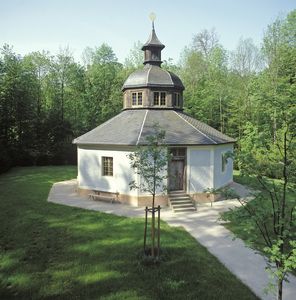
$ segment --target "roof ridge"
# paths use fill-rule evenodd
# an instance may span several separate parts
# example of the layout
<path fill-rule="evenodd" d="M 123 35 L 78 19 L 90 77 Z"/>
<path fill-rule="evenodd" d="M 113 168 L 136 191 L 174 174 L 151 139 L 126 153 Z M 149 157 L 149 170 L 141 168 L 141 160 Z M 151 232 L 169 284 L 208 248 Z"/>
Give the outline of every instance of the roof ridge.
<path fill-rule="evenodd" d="M 175 110 L 174 113 L 175 113 L 183 120 L 197 131 L 204 136 L 209 140 L 213 142 L 214 144 L 218 144 L 217 142 L 204 133 L 198 129 L 192 124 L 189 122 L 177 112 Z"/>
<path fill-rule="evenodd" d="M 194 118 L 188 114 L 184 112 L 181 113 L 189 118 L 194 120 L 194 122 L 200 123 L 202 125 L 213 131 L 214 131 L 218 134 L 219 134 L 221 138 L 226 139 L 231 139 L 233 143 L 234 142 L 236 141 L 235 139 L 225 134 L 213 127 L 209 125 L 208 124 Z"/>
<path fill-rule="evenodd" d="M 148 112 L 149 111 L 147 108 L 143 119 L 143 120 L 139 134 L 136 144 L 137 145 L 138 145 L 141 137 L 144 126 Z"/>
<path fill-rule="evenodd" d="M 146 85 L 147 85 L 149 81 L 149 76 L 152 68 L 152 64 L 148 69 L 146 79 Z"/>

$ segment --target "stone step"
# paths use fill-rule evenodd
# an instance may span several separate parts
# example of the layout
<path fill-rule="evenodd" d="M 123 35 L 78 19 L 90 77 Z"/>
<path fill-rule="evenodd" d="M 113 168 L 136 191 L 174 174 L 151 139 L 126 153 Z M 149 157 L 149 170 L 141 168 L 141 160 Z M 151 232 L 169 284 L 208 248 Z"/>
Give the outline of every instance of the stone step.
<path fill-rule="evenodd" d="M 182 203 L 178 204 L 174 204 L 172 205 L 174 209 L 177 208 L 189 208 L 193 207 L 194 208 L 193 204 L 191 203 Z"/>
<path fill-rule="evenodd" d="M 173 210 L 175 212 L 191 212 L 196 211 L 196 209 L 191 200 L 189 196 L 182 191 L 175 191 L 177 192 L 170 193 L 169 196 L 169 200 L 170 206 Z"/>
<path fill-rule="evenodd" d="M 168 194 L 169 197 L 180 196 L 185 196 L 183 195 L 189 196 L 185 193 L 172 193 Z"/>
<path fill-rule="evenodd" d="M 173 210 L 175 213 L 182 212 L 192 212 L 196 211 L 195 207 L 193 206 L 194 207 L 182 208 L 173 208 Z"/>
<path fill-rule="evenodd" d="M 171 195 L 167 196 L 171 199 L 180 198 L 189 198 L 189 196 L 185 194 L 181 194 L 177 195 Z"/>
<path fill-rule="evenodd" d="M 189 199 L 180 199 L 176 200 L 174 199 L 170 199 L 170 203 L 172 204 L 187 203 L 191 203 L 192 205 L 192 201 Z"/>
<path fill-rule="evenodd" d="M 181 197 L 169 197 L 170 201 L 187 200 L 191 201 L 191 199 L 187 196 L 183 196 Z"/>

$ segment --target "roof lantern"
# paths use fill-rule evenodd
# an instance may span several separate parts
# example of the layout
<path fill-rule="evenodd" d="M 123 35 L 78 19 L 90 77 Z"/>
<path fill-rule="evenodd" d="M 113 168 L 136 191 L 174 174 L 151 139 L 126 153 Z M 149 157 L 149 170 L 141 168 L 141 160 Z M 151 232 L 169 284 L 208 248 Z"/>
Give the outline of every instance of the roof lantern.
<path fill-rule="evenodd" d="M 161 50 L 166 46 L 160 42 L 156 34 L 154 25 L 154 21 L 156 17 L 154 13 L 150 13 L 150 18 L 152 21 L 152 31 L 147 41 L 143 46 L 142 49 L 144 52 L 145 57 L 144 64 L 144 65 L 148 64 L 160 66 L 162 62 L 161 59 Z"/>

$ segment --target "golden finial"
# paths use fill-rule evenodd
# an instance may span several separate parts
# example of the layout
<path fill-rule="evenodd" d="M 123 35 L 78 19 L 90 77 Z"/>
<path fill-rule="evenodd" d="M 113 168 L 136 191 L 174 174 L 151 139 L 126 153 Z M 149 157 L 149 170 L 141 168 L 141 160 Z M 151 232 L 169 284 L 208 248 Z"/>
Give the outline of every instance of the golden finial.
<path fill-rule="evenodd" d="M 149 15 L 149 17 L 152 22 L 152 27 L 154 30 L 154 21 L 156 18 L 156 14 L 153 12 L 152 11 Z"/>

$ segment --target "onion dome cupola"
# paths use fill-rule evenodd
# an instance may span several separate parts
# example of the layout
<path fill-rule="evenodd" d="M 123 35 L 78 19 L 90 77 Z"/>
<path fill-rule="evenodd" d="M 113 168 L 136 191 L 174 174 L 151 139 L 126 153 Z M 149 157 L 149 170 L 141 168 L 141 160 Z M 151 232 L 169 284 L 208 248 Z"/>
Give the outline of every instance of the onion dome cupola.
<path fill-rule="evenodd" d="M 160 66 L 162 62 L 161 59 L 161 51 L 166 47 L 159 40 L 155 32 L 154 24 L 154 20 L 152 23 L 152 31 L 147 42 L 143 45 L 142 49 L 144 52 L 144 65 L 149 64 L 153 65 Z"/>
<path fill-rule="evenodd" d="M 154 21 L 152 21 L 152 31 L 147 42 L 143 45 L 142 50 L 144 53 L 144 67 L 130 74 L 123 85 L 122 90 L 124 93 L 123 109 L 155 108 L 156 109 L 174 109 L 183 110 L 183 93 L 184 87 L 179 77 L 173 73 L 161 68 L 161 52 L 166 46 L 160 42 L 156 34 L 154 26 Z"/>

